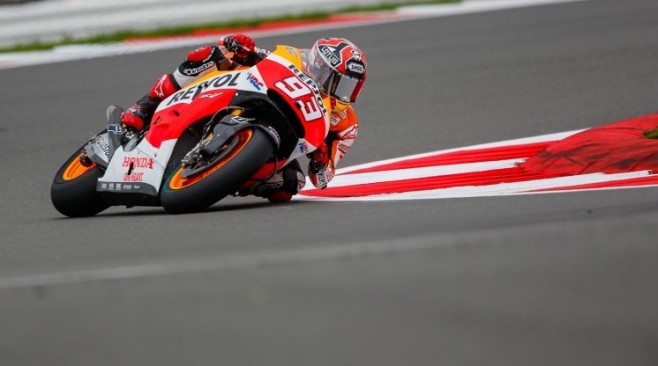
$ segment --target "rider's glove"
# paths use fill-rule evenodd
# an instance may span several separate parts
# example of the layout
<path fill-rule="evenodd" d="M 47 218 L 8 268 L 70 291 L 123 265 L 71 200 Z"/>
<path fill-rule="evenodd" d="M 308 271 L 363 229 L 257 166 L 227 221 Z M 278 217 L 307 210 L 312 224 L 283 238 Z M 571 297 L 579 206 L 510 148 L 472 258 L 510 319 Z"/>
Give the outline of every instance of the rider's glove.
<path fill-rule="evenodd" d="M 308 157 L 310 160 L 309 167 L 312 171 L 317 172 L 322 170 L 326 168 L 329 162 L 329 155 L 328 148 L 326 143 L 322 143 L 318 148 L 308 155 Z"/>
<path fill-rule="evenodd" d="M 237 62 L 241 64 L 246 64 L 249 59 L 255 54 L 255 44 L 254 40 L 250 37 L 246 35 L 242 34 L 235 34 L 224 37 L 223 42 L 227 50 L 234 53 L 233 59 Z"/>
<path fill-rule="evenodd" d="M 314 151 L 306 156 L 310 159 L 308 167 L 309 178 L 315 187 L 322 189 L 326 188 L 329 182 L 333 179 L 334 175 L 333 168 L 330 161 L 328 149 L 326 143 L 324 143 Z"/>

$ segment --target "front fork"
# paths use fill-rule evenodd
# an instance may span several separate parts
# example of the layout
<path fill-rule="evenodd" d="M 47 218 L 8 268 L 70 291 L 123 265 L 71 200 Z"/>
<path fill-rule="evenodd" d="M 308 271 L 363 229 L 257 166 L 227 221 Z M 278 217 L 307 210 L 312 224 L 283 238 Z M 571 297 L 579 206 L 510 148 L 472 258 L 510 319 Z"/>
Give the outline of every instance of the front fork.
<path fill-rule="evenodd" d="M 231 151 L 232 143 L 236 142 L 234 137 L 242 130 L 248 128 L 255 128 L 263 130 L 271 137 L 275 145 L 275 152 L 280 147 L 280 137 L 276 130 L 269 126 L 265 126 L 258 124 L 255 118 L 251 118 L 243 117 L 244 112 L 244 108 L 238 107 L 230 107 L 217 113 L 204 128 L 203 138 L 193 149 L 189 151 L 181 161 L 183 169 L 181 173 L 181 177 L 186 178 L 202 172 L 223 156 Z M 215 116 L 222 116 L 217 122 Z M 229 112 L 226 114 L 221 112 Z"/>

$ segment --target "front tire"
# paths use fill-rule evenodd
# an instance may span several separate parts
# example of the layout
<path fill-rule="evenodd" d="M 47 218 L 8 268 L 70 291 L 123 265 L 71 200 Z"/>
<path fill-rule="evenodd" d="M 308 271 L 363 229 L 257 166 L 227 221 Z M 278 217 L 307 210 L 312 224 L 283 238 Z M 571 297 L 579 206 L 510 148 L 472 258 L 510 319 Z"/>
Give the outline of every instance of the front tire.
<path fill-rule="evenodd" d="M 183 169 L 179 161 L 176 167 L 166 175 L 160 196 L 161 204 L 166 211 L 177 214 L 200 211 L 205 209 L 228 195 L 236 192 L 244 182 L 248 180 L 267 160 L 272 154 L 275 148 L 274 143 L 267 133 L 258 128 L 246 128 L 237 132 L 234 138 L 239 140 L 232 146 L 232 150 L 205 170 L 192 176 L 185 178 L 181 176 Z"/>
<path fill-rule="evenodd" d="M 103 171 L 94 163 L 88 166 L 83 165 L 80 159 L 81 150 L 71 155 L 58 171 L 51 186 L 51 200 L 57 211 L 66 216 L 73 217 L 81 217 L 92 216 L 110 207 L 96 190 L 98 178 L 103 177 Z"/>

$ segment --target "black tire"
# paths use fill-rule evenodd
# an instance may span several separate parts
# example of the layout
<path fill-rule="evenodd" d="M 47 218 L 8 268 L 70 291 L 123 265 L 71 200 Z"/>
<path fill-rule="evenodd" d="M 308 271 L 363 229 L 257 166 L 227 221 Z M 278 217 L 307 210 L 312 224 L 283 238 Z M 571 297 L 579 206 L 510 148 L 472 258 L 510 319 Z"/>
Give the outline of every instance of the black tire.
<path fill-rule="evenodd" d="M 71 155 L 58 171 L 53 181 L 51 188 L 51 199 L 54 206 L 61 214 L 71 217 L 81 217 L 92 216 L 110 207 L 96 190 L 97 182 L 98 178 L 103 177 L 103 171 L 96 165 L 89 168 L 80 167 L 82 174 L 67 174 L 67 170 L 79 161 L 81 150 Z"/>
<path fill-rule="evenodd" d="M 180 159 L 177 160 L 176 168 L 166 174 L 160 195 L 161 204 L 166 211 L 177 214 L 202 211 L 228 195 L 237 192 L 241 185 L 255 174 L 271 156 L 275 148 L 274 143 L 267 133 L 257 128 L 248 128 L 237 132 L 241 139 L 233 148 L 234 153 L 229 153 L 226 157 L 215 162 L 212 167 L 208 169 L 211 173 L 200 173 L 188 179 L 195 182 L 185 186 L 179 185 L 181 168 Z"/>

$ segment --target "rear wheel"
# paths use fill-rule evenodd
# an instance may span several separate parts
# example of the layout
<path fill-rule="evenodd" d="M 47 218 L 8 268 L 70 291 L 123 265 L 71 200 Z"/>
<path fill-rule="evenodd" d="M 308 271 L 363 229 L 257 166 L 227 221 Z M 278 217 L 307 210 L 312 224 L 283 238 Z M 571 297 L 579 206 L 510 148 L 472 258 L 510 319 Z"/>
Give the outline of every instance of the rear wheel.
<path fill-rule="evenodd" d="M 263 131 L 257 128 L 246 128 L 239 131 L 226 144 L 220 158 L 214 161 L 202 171 L 187 177 L 183 174 L 185 167 L 178 161 L 176 165 L 165 177 L 160 197 L 162 206 L 170 213 L 182 213 L 199 211 L 205 209 L 226 196 L 233 193 L 262 166 L 273 153 L 275 146 L 271 138 Z"/>
<path fill-rule="evenodd" d="M 83 164 L 81 157 L 81 149 L 68 159 L 58 171 L 53 181 L 51 188 L 51 199 L 54 206 L 61 214 L 71 217 L 77 217 L 92 216 L 110 207 L 102 198 L 96 190 L 97 182 L 98 178 L 103 177 L 103 171 L 95 163 Z"/>

